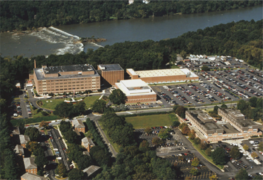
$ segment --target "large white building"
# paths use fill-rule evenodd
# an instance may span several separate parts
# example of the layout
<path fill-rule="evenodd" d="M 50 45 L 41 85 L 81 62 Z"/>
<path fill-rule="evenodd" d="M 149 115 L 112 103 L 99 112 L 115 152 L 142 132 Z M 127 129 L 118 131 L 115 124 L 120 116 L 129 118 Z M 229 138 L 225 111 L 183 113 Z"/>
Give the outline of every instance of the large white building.
<path fill-rule="evenodd" d="M 127 99 L 126 103 L 130 103 L 147 102 L 152 102 L 156 101 L 157 97 L 156 93 L 155 93 L 149 85 L 140 79 L 135 79 L 131 80 L 122 80 L 118 83 L 114 84 L 116 88 L 121 90 L 127 97 Z"/>

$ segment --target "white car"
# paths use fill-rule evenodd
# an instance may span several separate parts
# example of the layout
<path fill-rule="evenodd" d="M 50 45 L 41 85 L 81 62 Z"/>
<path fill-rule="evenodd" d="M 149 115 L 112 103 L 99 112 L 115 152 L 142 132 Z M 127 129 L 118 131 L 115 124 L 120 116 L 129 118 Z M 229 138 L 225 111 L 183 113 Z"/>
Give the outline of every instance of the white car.
<path fill-rule="evenodd" d="M 262 176 L 263 176 L 263 172 L 258 173 Z"/>

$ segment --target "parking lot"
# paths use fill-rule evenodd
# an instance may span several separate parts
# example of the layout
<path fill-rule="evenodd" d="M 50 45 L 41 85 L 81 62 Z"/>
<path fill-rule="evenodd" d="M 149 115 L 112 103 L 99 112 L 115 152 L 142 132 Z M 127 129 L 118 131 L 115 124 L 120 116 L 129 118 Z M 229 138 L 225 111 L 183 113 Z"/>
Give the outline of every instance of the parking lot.
<path fill-rule="evenodd" d="M 164 106 L 183 105 L 187 105 L 200 106 L 213 103 L 218 103 L 230 101 L 237 101 L 241 99 L 247 99 L 254 96 L 259 97 L 263 97 L 263 73 L 260 71 L 255 71 L 247 69 L 243 69 L 239 70 L 235 70 L 213 71 L 196 73 L 199 75 L 200 83 L 188 83 L 177 85 L 161 86 L 152 86 L 152 89 L 157 93 L 158 97 L 162 102 Z"/>

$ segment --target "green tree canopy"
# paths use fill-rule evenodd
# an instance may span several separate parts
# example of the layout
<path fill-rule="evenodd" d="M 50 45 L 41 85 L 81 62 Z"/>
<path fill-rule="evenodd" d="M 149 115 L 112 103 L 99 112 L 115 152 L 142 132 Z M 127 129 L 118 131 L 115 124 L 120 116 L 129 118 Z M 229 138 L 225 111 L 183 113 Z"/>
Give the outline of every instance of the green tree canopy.
<path fill-rule="evenodd" d="M 59 163 L 57 167 L 58 171 L 58 173 L 61 177 L 65 177 L 67 173 L 66 167 L 65 167 L 64 163 Z"/>
<path fill-rule="evenodd" d="M 238 173 L 236 174 L 235 179 L 238 180 L 245 180 L 249 179 L 247 171 L 244 169 L 240 169 Z"/>
<path fill-rule="evenodd" d="M 175 113 L 179 115 L 181 118 L 185 118 L 185 112 L 186 110 L 183 106 L 179 106 L 175 111 Z"/>
<path fill-rule="evenodd" d="M 39 130 L 37 128 L 33 127 L 28 127 L 25 131 L 25 133 L 24 134 L 28 136 L 29 136 L 30 140 L 33 141 L 37 141 L 39 139 L 40 135 Z"/>
<path fill-rule="evenodd" d="M 231 149 L 230 154 L 230 156 L 235 159 L 239 159 L 241 156 L 241 152 L 240 154 L 239 150 L 237 146 L 235 146 Z"/>
<path fill-rule="evenodd" d="M 148 134 L 148 135 L 152 133 L 152 129 L 149 127 L 148 127 L 144 129 L 144 132 Z"/>
<path fill-rule="evenodd" d="M 66 140 L 70 143 L 74 143 L 74 142 L 78 141 L 78 135 L 75 133 L 77 132 L 75 132 L 71 129 L 70 129 L 64 133 L 64 136 Z"/>
<path fill-rule="evenodd" d="M 68 174 L 68 176 L 69 180 L 78 180 L 83 179 L 85 175 L 80 169 L 75 168 L 71 170 Z"/>
<path fill-rule="evenodd" d="M 212 158 L 214 163 L 220 165 L 225 165 L 226 161 L 226 157 L 225 150 L 222 148 L 219 148 L 215 149 L 212 153 Z"/>
<path fill-rule="evenodd" d="M 194 158 L 191 164 L 191 166 L 197 167 L 198 166 L 200 162 L 199 162 L 198 158 Z"/>
<path fill-rule="evenodd" d="M 121 104 L 125 104 L 125 103 L 127 99 L 126 95 L 119 89 L 114 89 L 116 90 L 113 90 L 109 97 L 110 101 L 115 104 L 119 105 Z"/>
<path fill-rule="evenodd" d="M 204 65 L 203 65 L 201 69 L 203 70 L 201 71 L 210 71 L 210 68 L 208 66 Z"/>
<path fill-rule="evenodd" d="M 92 107 L 92 111 L 94 112 L 103 113 L 106 107 L 106 102 L 103 100 L 97 100 L 93 103 Z"/>
<path fill-rule="evenodd" d="M 170 136 L 169 131 L 168 129 L 161 129 L 158 134 L 158 136 L 162 139 L 166 139 Z"/>
<path fill-rule="evenodd" d="M 249 100 L 250 106 L 255 107 L 257 106 L 257 101 L 259 100 L 255 97 L 251 97 Z"/>
<path fill-rule="evenodd" d="M 72 126 L 70 122 L 62 121 L 61 120 L 60 126 L 61 127 L 59 127 L 61 132 L 64 133 L 62 132 L 66 132 L 71 129 L 72 129 Z"/>

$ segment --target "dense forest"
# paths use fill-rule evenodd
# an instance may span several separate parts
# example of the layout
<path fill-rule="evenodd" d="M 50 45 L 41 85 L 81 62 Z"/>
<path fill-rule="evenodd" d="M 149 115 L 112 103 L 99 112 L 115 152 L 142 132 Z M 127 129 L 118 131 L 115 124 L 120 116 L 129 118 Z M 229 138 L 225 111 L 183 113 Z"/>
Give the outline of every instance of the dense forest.
<path fill-rule="evenodd" d="M 0 6 L 0 19 L 1 23 L 0 27 L 0 31 L 21 30 L 25 30 L 40 27 L 54 26 L 70 24 L 77 24 L 95 22 L 117 19 L 146 18 L 152 16 L 158 16 L 173 15 L 177 13 L 182 14 L 202 13 L 206 12 L 221 11 L 256 6 L 261 4 L 261 0 L 241 0 L 237 1 L 235 0 L 223 1 L 219 0 L 207 1 L 196 1 L 198 0 L 188 1 L 177 0 L 169 1 L 152 1 L 148 4 L 142 3 L 142 0 L 136 0 L 133 4 L 129 5 L 128 0 L 122 1 L 1 1 Z"/>

